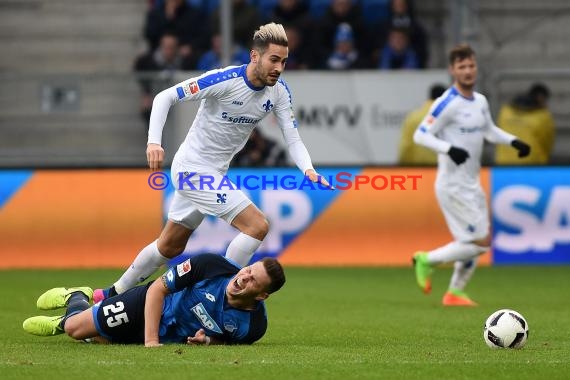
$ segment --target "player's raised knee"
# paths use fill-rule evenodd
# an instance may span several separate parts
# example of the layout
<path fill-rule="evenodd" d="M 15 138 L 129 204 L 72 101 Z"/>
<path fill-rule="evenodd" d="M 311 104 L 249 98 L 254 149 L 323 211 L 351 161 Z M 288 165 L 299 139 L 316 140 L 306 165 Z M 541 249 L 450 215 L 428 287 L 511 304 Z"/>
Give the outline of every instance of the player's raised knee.
<path fill-rule="evenodd" d="M 168 241 L 166 242 L 162 242 L 164 243 L 158 245 L 158 249 L 161 255 L 168 258 L 173 258 L 181 254 L 184 250 L 187 242 L 181 243 L 182 242 Z"/>
<path fill-rule="evenodd" d="M 269 223 L 267 219 L 266 219 L 264 215 L 261 215 L 261 216 L 255 219 L 252 224 L 252 231 L 251 231 L 258 239 L 262 240 L 267 234 L 269 230 Z"/>
<path fill-rule="evenodd" d="M 490 235 L 486 235 L 486 236 L 473 242 L 475 244 L 483 248 L 487 248 L 490 247 L 491 243 L 491 237 Z"/>

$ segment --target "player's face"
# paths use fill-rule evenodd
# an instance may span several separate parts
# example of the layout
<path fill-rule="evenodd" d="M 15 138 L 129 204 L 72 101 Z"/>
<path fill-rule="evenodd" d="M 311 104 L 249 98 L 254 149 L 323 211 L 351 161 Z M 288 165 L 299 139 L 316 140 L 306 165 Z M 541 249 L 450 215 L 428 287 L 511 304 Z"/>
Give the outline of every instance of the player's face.
<path fill-rule="evenodd" d="M 254 73 L 255 79 L 254 85 L 271 86 L 275 85 L 285 67 L 288 56 L 288 48 L 284 46 L 273 44 L 269 44 L 269 46 L 261 56 L 257 50 L 252 53 L 252 61 L 255 65 Z"/>
<path fill-rule="evenodd" d="M 228 295 L 234 298 L 264 299 L 268 296 L 266 290 L 271 282 L 271 281 L 262 262 L 257 262 L 249 266 L 243 268 L 237 273 L 235 277 L 231 279 L 227 287 L 227 291 Z"/>
<path fill-rule="evenodd" d="M 450 67 L 450 72 L 453 77 L 458 85 L 463 88 L 470 89 L 474 87 L 477 77 L 477 71 L 478 73 L 477 65 L 475 57 L 471 57 L 461 60 L 456 60 Z"/>

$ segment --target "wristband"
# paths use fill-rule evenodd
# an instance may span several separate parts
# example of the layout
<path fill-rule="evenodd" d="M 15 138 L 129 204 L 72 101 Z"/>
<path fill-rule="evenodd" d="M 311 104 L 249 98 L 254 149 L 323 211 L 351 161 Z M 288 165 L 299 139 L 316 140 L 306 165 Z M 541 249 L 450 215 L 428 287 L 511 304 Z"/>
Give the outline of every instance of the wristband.
<path fill-rule="evenodd" d="M 205 336 L 204 343 L 206 345 L 210 345 L 211 341 L 211 338 L 209 336 Z"/>

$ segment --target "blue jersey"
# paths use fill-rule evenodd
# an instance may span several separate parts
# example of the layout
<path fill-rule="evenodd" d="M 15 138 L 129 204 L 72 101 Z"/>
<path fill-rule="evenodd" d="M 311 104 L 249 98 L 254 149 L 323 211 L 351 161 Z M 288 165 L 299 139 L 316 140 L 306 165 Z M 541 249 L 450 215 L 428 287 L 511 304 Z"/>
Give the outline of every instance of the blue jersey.
<path fill-rule="evenodd" d="M 230 344 L 250 344 L 260 339 L 265 333 L 267 326 L 267 320 L 264 302 L 259 300 L 254 310 L 243 310 L 234 308 L 228 304 L 225 292 L 227 284 L 238 272 L 240 268 L 220 256 L 212 254 L 202 254 L 194 257 L 168 270 L 162 277 L 162 281 L 172 293 L 165 297 L 159 329 L 159 339 L 161 343 L 186 343 L 188 337 L 194 336 L 199 329 L 204 329 L 207 336 L 214 337 Z M 150 283 L 133 288 L 122 294 L 104 300 L 93 306 L 92 311 L 96 328 L 100 335 L 115 343 L 144 343 L 144 311 L 147 291 Z"/>
<path fill-rule="evenodd" d="M 258 302 L 257 307 L 251 311 L 233 308 L 228 304 L 225 291 L 229 282 L 240 269 L 221 256 L 209 254 L 196 256 L 168 270 L 162 277 L 163 282 L 173 294 L 168 295 L 165 299 L 160 325 L 159 336 L 161 342 L 185 342 L 188 336 L 194 336 L 199 329 L 203 328 L 208 336 L 216 337 L 228 343 L 252 343 L 262 337 L 266 331 L 267 323 L 265 307 L 263 301 Z"/>

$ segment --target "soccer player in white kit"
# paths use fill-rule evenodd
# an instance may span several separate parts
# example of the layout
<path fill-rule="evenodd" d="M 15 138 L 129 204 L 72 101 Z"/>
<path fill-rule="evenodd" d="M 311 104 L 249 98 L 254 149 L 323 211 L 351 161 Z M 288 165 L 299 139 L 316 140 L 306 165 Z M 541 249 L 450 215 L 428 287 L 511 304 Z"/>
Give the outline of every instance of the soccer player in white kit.
<path fill-rule="evenodd" d="M 249 64 L 209 71 L 197 77 L 189 79 L 159 93 L 154 99 L 151 113 L 147 149 L 147 159 L 151 170 L 160 170 L 164 157 L 164 151 L 161 145 L 162 132 L 170 107 L 178 103 L 191 100 L 200 100 L 201 104 L 189 132 L 174 157 L 171 169 L 171 177 L 176 189 L 170 208 L 167 222 L 158 238 L 142 250 L 118 281 L 109 288 L 96 290 L 94 296 L 95 302 L 113 295 L 122 293 L 143 281 L 169 260 L 182 253 L 192 233 L 200 224 L 206 214 L 220 217 L 240 231 L 227 248 L 226 256 L 241 266 L 247 265 L 255 251 L 260 245 L 268 232 L 269 226 L 265 216 L 236 185 L 219 189 L 233 156 L 244 147 L 250 134 L 261 119 L 274 112 L 290 154 L 298 167 L 311 181 L 330 186 L 313 168 L 309 154 L 299 135 L 293 110 L 290 91 L 285 82 L 279 78 L 285 67 L 288 56 L 288 40 L 282 25 L 270 23 L 260 27 L 254 34 Z M 203 178 L 214 179 L 213 189 L 201 182 Z"/>
<path fill-rule="evenodd" d="M 463 290 L 473 275 L 479 255 L 487 251 L 490 245 L 490 224 L 485 195 L 479 181 L 480 166 L 484 140 L 497 144 L 509 144 L 519 151 L 518 157 L 526 157 L 530 152 L 530 147 L 512 135 L 498 128 L 492 120 L 487 100 L 482 94 L 474 91 L 477 75 L 477 64 L 474 51 L 468 44 L 460 44 L 451 50 L 449 57 L 449 71 L 455 83 L 440 97 L 436 100 L 414 134 L 414 141 L 433 150 L 438 153 L 438 170 L 435 186 L 436 195 L 449 229 L 454 238 L 453 242 L 428 252 L 422 251 L 415 253 L 413 260 L 417 283 L 427 295 L 431 290 L 431 275 L 435 265 L 454 261 L 454 270 L 449 287 L 442 300 L 444 306 L 477 306 Z"/>

